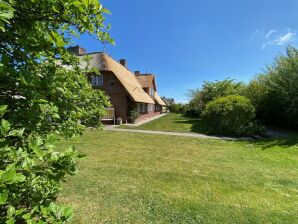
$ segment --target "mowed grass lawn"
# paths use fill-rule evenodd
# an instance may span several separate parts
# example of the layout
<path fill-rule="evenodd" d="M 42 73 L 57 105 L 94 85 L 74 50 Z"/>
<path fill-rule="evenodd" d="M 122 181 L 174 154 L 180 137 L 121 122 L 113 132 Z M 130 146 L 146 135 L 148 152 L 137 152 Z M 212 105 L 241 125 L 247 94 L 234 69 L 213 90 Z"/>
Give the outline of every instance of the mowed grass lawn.
<path fill-rule="evenodd" d="M 181 114 L 170 113 L 160 118 L 139 126 L 135 127 L 136 126 L 131 126 L 123 125 L 118 128 L 130 129 L 149 130 L 161 131 L 180 132 L 187 132 L 202 133 L 206 133 L 206 130 L 201 122 L 198 118 L 190 117 L 185 116 Z"/>
<path fill-rule="evenodd" d="M 87 130 L 82 137 L 71 142 L 61 141 L 58 147 L 65 148 L 73 143 L 86 157 L 80 160 L 78 165 L 79 171 L 78 175 L 68 178 L 64 185 L 64 189 L 59 197 L 61 203 L 73 206 L 75 213 L 73 223 L 199 223 L 288 223 L 292 224 L 298 222 L 298 150 L 297 139 L 268 141 L 229 141 L 142 134 L 136 133 L 106 132 Z"/>

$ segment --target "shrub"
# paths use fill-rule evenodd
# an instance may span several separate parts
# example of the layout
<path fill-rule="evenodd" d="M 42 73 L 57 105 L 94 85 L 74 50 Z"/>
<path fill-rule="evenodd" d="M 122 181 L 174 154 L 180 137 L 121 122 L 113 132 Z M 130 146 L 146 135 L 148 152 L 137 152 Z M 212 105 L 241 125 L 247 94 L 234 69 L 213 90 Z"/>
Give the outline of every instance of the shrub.
<path fill-rule="evenodd" d="M 219 97 L 221 97 L 229 95 L 241 95 L 245 92 L 246 86 L 245 84 L 241 82 L 237 82 L 231 79 L 226 79 L 222 81 L 208 82 L 204 82 L 204 83 L 201 89 L 190 90 L 189 93 L 190 98 L 189 109 L 192 110 L 196 111 L 196 113 L 200 115 L 203 111 L 205 108 L 207 103 Z"/>
<path fill-rule="evenodd" d="M 236 95 L 228 95 L 230 96 L 222 97 L 218 98 L 208 103 L 202 115 L 202 121 L 205 123 L 209 133 L 214 134 L 237 135 L 248 135 L 255 134 L 259 132 L 259 128 L 254 121 L 255 117 L 255 108 L 248 99 L 242 96 Z"/>
<path fill-rule="evenodd" d="M 137 111 L 131 110 L 129 114 L 129 119 L 131 123 L 135 123 L 135 122 L 139 117 L 139 113 Z"/>
<path fill-rule="evenodd" d="M 249 83 L 246 91 L 245 96 L 250 99 L 253 105 L 255 106 L 257 118 L 268 124 L 272 124 L 289 128 L 298 128 L 298 54 L 298 50 L 292 47 L 288 47 L 287 51 L 287 55 L 281 55 L 276 58 L 273 64 L 267 67 L 264 73 L 258 76 Z"/>
<path fill-rule="evenodd" d="M 179 113 L 180 106 L 177 104 L 171 104 L 169 107 L 169 111 L 172 113 Z"/>
<path fill-rule="evenodd" d="M 298 129 L 298 50 L 292 47 L 288 47 L 287 51 L 287 55 L 280 55 L 271 66 L 267 66 L 267 69 L 264 75 L 261 84 L 265 86 L 266 90 L 266 96 L 262 102 L 263 107 L 260 109 L 263 109 L 265 113 L 265 117 L 266 121 L 272 123 L 276 125 Z"/>

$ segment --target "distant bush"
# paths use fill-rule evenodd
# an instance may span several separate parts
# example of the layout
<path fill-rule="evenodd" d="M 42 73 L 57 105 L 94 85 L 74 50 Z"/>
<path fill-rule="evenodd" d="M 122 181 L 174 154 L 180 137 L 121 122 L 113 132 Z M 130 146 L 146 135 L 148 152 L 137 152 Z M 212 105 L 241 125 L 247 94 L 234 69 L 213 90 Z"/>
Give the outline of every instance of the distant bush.
<path fill-rule="evenodd" d="M 184 105 L 180 104 L 171 104 L 169 107 L 169 111 L 173 113 L 179 113 L 183 114 L 185 111 Z"/>
<path fill-rule="evenodd" d="M 260 132 L 260 128 L 256 124 L 254 120 L 255 118 L 255 108 L 248 99 L 242 96 L 236 95 L 228 95 L 230 96 L 221 97 L 216 99 L 212 101 L 207 104 L 205 109 L 202 114 L 202 121 L 205 123 L 209 133 L 214 134 L 236 135 L 241 136 L 255 134 Z"/>
<path fill-rule="evenodd" d="M 199 115 L 202 113 L 208 103 L 217 98 L 229 95 L 242 95 L 244 94 L 246 89 L 246 85 L 242 82 L 237 82 L 232 79 L 226 79 L 222 81 L 208 82 L 204 82 L 202 88 L 198 89 L 190 90 L 189 92 L 190 100 L 189 104 L 189 108 L 188 110 L 192 113 Z"/>

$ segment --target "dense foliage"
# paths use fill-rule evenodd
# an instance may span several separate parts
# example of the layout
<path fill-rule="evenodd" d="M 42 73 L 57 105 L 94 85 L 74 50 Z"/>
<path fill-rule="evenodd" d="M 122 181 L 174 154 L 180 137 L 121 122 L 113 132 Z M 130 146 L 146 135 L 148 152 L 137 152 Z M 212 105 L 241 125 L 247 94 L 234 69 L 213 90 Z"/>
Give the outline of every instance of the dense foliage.
<path fill-rule="evenodd" d="M 256 118 L 266 124 L 271 125 L 295 129 L 298 129 L 298 50 L 292 47 L 287 47 L 287 55 L 281 55 L 277 57 L 272 65 L 267 66 L 265 72 L 252 80 L 247 85 L 241 82 L 236 82 L 230 79 L 227 79 L 223 81 L 205 82 L 201 89 L 191 90 L 190 93 L 190 101 L 185 114 L 192 114 L 197 116 L 201 116 L 207 104 L 221 97 L 235 94 L 243 96 L 249 99 L 255 108 L 256 112 Z M 236 116 L 235 119 L 239 119 Z"/>
<path fill-rule="evenodd" d="M 174 113 L 178 113 L 182 114 L 186 112 L 186 106 L 184 104 L 178 103 L 177 104 L 175 103 L 173 104 L 171 104 L 168 108 L 170 112 Z"/>
<path fill-rule="evenodd" d="M 224 97 L 220 97 L 208 103 L 207 104 L 202 114 L 202 121 L 205 123 L 209 133 L 214 134 L 237 135 L 245 135 L 256 134 L 259 130 L 256 125 L 254 120 L 255 118 L 255 108 L 248 99 L 242 96 L 236 95 L 229 95 Z"/>
<path fill-rule="evenodd" d="M 248 86 L 248 92 L 247 96 L 251 99 L 257 110 L 258 117 L 267 123 L 270 124 L 298 129 L 298 50 L 290 46 L 287 50 L 287 55 L 281 55 L 277 57 L 273 65 L 267 67 L 266 72 L 250 82 Z"/>
<path fill-rule="evenodd" d="M 222 81 L 208 82 L 204 82 L 204 83 L 201 89 L 190 90 L 189 94 L 191 99 L 189 103 L 189 110 L 193 110 L 192 114 L 193 113 L 201 114 L 209 102 L 219 97 L 236 94 L 241 95 L 244 93 L 245 89 L 245 84 L 241 82 L 235 82 L 235 81 L 231 79 L 227 79 Z"/>
<path fill-rule="evenodd" d="M 102 41 L 112 42 L 107 32 L 109 27 L 105 26 L 103 14 L 109 12 L 96 0 L 8 0 L 0 2 L 0 100 L 1 104 L 0 111 L 1 118 L 0 137 L 0 223 L 59 223 L 69 220 L 72 210 L 57 205 L 55 201 L 60 188 L 60 182 L 64 180 L 66 175 L 76 173 L 75 161 L 78 156 L 77 152 L 72 148 L 57 153 L 54 148 L 55 136 L 71 137 L 81 133 L 85 124 L 99 124 L 99 119 L 103 114 L 105 105 L 108 105 L 108 99 L 100 91 L 93 91 L 85 76 L 86 72 L 95 72 L 87 67 L 83 69 L 79 67 L 78 59 L 67 52 L 65 46 L 70 45 L 72 37 L 77 37 L 86 32 Z"/>

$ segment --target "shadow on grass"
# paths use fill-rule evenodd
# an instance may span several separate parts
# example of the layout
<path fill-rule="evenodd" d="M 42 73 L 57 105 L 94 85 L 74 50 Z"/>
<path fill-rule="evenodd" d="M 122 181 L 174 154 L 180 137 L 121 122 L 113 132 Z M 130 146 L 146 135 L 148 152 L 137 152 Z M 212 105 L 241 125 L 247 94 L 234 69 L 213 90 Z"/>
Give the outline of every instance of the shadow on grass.
<path fill-rule="evenodd" d="M 296 146 L 298 151 L 298 136 L 296 135 L 291 135 L 286 137 L 272 138 L 268 138 L 255 141 L 254 144 L 262 148 L 263 150 L 271 148 L 277 146 L 284 148 L 287 148 L 292 146 Z"/>
<path fill-rule="evenodd" d="M 180 124 L 187 124 L 191 125 L 191 130 L 189 131 L 196 133 L 204 134 L 208 134 L 207 131 L 207 129 L 199 118 L 190 116 L 183 115 L 182 118 L 184 119 L 175 121 L 175 123 Z"/>
<path fill-rule="evenodd" d="M 293 146 L 297 146 L 297 150 L 298 148 L 298 133 L 290 132 L 285 132 L 288 133 L 288 136 L 282 136 L 277 138 L 271 138 L 267 137 L 259 140 L 249 140 L 252 141 L 256 145 L 262 148 L 263 150 L 271 148 L 277 146 L 284 148 L 290 147 Z M 207 128 L 201 120 L 202 119 L 196 118 L 198 117 L 188 116 L 185 115 L 181 117 L 184 119 L 180 119 L 176 121 L 175 122 L 175 123 L 186 124 L 190 124 L 191 126 L 191 132 L 210 135 L 207 130 Z M 225 136 L 228 137 L 234 137 L 232 136 Z"/>

